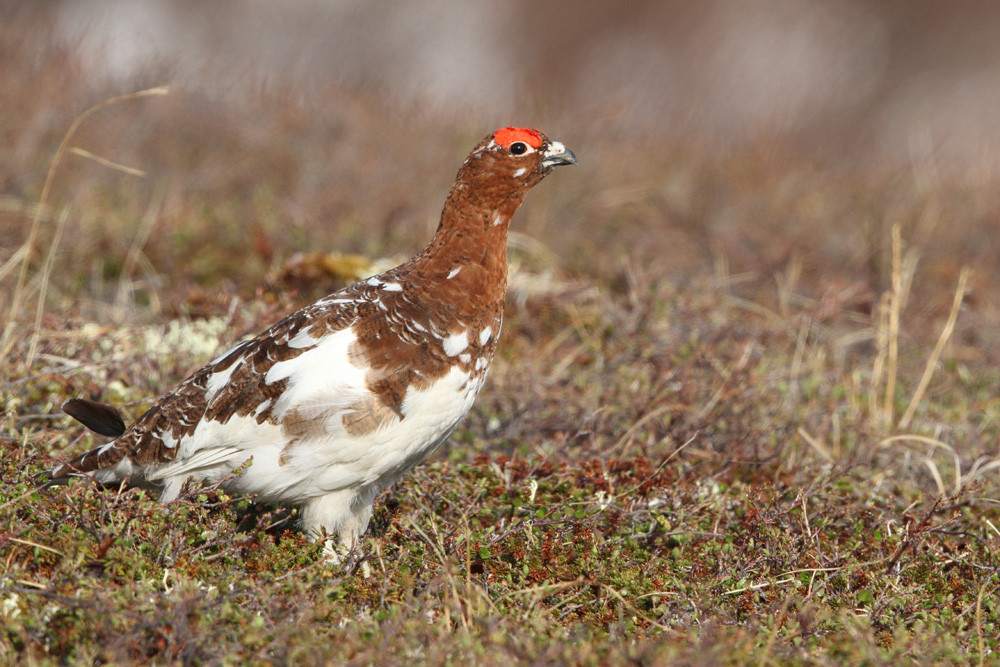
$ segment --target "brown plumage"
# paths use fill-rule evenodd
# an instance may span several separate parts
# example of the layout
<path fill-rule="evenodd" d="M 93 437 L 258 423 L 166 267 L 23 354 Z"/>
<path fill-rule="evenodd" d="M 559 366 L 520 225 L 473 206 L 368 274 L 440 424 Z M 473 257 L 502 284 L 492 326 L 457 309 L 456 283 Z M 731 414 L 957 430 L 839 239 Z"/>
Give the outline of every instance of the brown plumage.
<path fill-rule="evenodd" d="M 506 127 L 486 137 L 465 160 L 448 197 L 434 238 L 421 252 L 402 265 L 344 289 L 297 311 L 251 340 L 234 347 L 176 386 L 126 430 L 115 409 L 74 398 L 64 409 L 93 430 L 117 439 L 54 469 L 53 478 L 92 472 L 102 481 L 124 480 L 161 489 L 161 501 L 173 500 L 187 478 L 220 483 L 234 492 L 255 494 L 259 499 L 301 506 L 304 527 L 313 538 L 339 531 L 342 545 L 349 549 L 368 524 L 375 495 L 425 458 L 448 436 L 471 406 L 492 361 L 501 324 L 507 276 L 507 231 L 511 217 L 529 190 L 557 165 L 577 163 L 573 153 L 536 130 Z M 228 476 L 252 457 L 254 462 L 239 477 Z"/>

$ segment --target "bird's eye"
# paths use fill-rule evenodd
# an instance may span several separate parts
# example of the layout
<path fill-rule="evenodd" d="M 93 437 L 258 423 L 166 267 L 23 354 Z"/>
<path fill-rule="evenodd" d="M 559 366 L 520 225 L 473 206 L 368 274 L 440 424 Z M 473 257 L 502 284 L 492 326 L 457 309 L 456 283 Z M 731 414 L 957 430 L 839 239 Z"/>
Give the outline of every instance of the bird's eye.
<path fill-rule="evenodd" d="M 523 142 L 514 142 L 509 149 L 510 153 L 517 156 L 525 154 L 528 150 L 528 146 Z"/>

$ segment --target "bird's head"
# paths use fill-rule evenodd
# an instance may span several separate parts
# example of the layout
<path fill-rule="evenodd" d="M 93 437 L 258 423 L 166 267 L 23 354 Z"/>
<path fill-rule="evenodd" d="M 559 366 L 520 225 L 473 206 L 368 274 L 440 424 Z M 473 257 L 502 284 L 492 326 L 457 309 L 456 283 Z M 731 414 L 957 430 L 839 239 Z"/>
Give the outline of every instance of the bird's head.
<path fill-rule="evenodd" d="M 577 164 L 576 156 L 560 142 L 551 140 L 538 129 L 507 127 L 493 132 L 480 142 L 465 161 L 458 175 L 458 180 L 471 196 L 504 200 L 512 200 L 518 204 L 527 192 L 557 166 Z"/>

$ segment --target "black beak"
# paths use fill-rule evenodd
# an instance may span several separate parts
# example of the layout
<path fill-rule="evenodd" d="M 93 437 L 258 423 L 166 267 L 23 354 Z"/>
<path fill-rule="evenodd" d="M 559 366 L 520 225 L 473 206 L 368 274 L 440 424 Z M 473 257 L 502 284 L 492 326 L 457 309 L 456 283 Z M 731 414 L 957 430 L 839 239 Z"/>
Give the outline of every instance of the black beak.
<path fill-rule="evenodd" d="M 574 153 L 563 145 L 560 141 L 553 142 L 543 154 L 542 167 L 551 167 L 565 165 L 577 165 L 578 161 Z"/>

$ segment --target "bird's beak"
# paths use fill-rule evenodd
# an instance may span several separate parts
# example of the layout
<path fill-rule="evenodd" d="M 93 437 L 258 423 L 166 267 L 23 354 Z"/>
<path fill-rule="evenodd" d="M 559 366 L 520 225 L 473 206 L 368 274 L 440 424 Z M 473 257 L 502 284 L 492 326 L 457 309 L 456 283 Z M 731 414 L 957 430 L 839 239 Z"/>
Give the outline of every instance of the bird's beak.
<path fill-rule="evenodd" d="M 578 165 L 577 159 L 573 152 L 565 147 L 561 142 L 556 141 L 551 143 L 547 150 L 543 154 L 542 167 L 551 167 L 563 165 Z"/>

